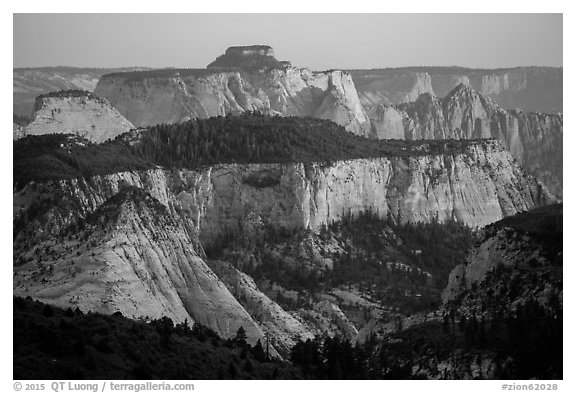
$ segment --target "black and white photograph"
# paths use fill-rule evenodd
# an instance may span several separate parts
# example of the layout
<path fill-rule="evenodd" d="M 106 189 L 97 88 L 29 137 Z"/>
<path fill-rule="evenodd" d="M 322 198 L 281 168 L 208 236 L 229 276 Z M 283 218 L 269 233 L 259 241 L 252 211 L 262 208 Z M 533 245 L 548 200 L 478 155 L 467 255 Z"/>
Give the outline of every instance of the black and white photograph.
<path fill-rule="evenodd" d="M 378 380 L 377 390 L 387 390 L 386 380 L 504 380 L 492 390 L 563 390 L 556 384 L 570 377 L 564 361 L 563 250 L 563 112 L 563 13 L 432 13 L 328 13 L 322 13 L 12 13 L 13 120 L 12 161 L 12 265 L 12 303 L 4 308 L 12 310 L 12 381 L 5 391 L 83 391 L 91 387 L 81 381 L 113 381 L 97 391 L 128 389 L 121 381 L 149 381 L 138 389 L 153 392 L 152 383 L 179 381 L 178 391 L 212 390 L 194 380 Z M 34 380 L 67 381 L 65 385 L 32 384 Z"/>

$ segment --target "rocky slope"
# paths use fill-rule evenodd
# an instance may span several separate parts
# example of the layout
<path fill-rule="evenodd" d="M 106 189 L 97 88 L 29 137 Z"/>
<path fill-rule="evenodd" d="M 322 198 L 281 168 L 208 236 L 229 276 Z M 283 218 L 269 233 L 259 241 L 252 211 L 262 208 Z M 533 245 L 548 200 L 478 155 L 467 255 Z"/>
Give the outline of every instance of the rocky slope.
<path fill-rule="evenodd" d="M 508 109 L 520 108 L 526 111 L 534 111 L 548 113 L 562 112 L 563 68 L 539 67 L 521 67 L 515 68 L 486 70 L 455 67 L 406 67 L 408 68 L 362 70 L 348 70 L 352 76 L 363 105 L 367 108 L 380 104 L 396 104 L 413 101 L 422 93 L 428 93 L 441 97 L 445 96 L 456 86 L 461 83 L 469 85 L 483 94 L 494 99 L 502 107 Z"/>
<path fill-rule="evenodd" d="M 90 91 L 94 90 L 99 79 L 102 75 L 113 72 L 144 70 L 145 68 L 141 67 L 119 68 L 87 68 L 65 67 L 40 67 L 36 68 L 13 68 L 13 113 L 22 116 L 29 117 L 32 113 L 37 96 L 49 93 L 54 91 L 76 89 Z"/>
<path fill-rule="evenodd" d="M 504 307 L 507 313 L 515 312 L 518 305 L 533 300 L 545 307 L 559 306 L 551 304 L 562 299 L 562 204 L 555 204 L 510 217 L 486 227 L 481 242 L 469 253 L 466 263 L 458 266 L 451 272 L 448 285 L 443 294 L 443 303 L 448 306 L 456 306 L 465 311 L 479 313 L 488 309 L 486 305 L 491 301 L 490 307 L 494 307 L 493 301 Z"/>
<path fill-rule="evenodd" d="M 554 204 L 505 218 L 485 228 L 481 239 L 470 252 L 465 263 L 454 268 L 443 296 L 443 305 L 437 312 L 426 315 L 414 315 L 403 320 L 401 324 L 389 324 L 378 327 L 384 334 L 378 350 L 385 374 L 402 378 L 449 379 L 562 379 L 563 282 L 562 273 L 562 204 Z"/>
<path fill-rule="evenodd" d="M 539 178 L 545 181 L 550 190 L 558 195 L 562 195 L 562 152 L 563 118 L 561 114 L 555 115 L 502 109 L 495 101 L 464 84 L 460 84 L 441 100 L 430 93 L 421 94 L 414 102 L 393 106 L 377 106 L 370 112 L 374 136 L 383 139 L 444 139 L 449 138 L 460 139 L 493 138 L 501 140 L 516 159 Z"/>
<path fill-rule="evenodd" d="M 48 134 L 53 133 L 74 134 L 84 137 L 93 142 L 100 143 L 106 140 L 111 139 L 135 127 L 104 99 L 100 98 L 89 92 L 80 90 L 68 90 L 51 93 L 37 97 L 31 122 L 25 126 L 18 136 Z M 13 139 L 18 139 L 15 131 Z"/>
<path fill-rule="evenodd" d="M 225 283 L 227 287 L 234 296 L 249 313 L 270 338 L 270 343 L 284 356 L 289 356 L 290 350 L 299 339 L 305 340 L 312 339 L 321 332 L 311 329 L 285 310 L 259 290 L 253 279 L 248 275 L 240 271 L 227 262 L 221 261 L 208 261 L 209 265 L 219 278 Z"/>
<path fill-rule="evenodd" d="M 159 318 L 166 315 L 176 322 L 198 322 L 212 329 L 223 337 L 232 337 L 241 325 L 246 330 L 248 341 L 252 344 L 263 337 L 263 332 L 246 311 L 199 256 L 196 250 L 197 241 L 187 223 L 168 211 L 166 207 L 141 188 L 127 187 L 98 207 L 95 211 L 59 237 L 48 239 L 21 255 L 22 263 L 14 266 L 14 295 L 27 296 L 62 307 L 78 307 L 82 310 L 110 314 L 118 311 L 131 318 Z"/>
<path fill-rule="evenodd" d="M 212 64 L 208 70 L 171 69 L 143 72 L 106 74 L 99 80 L 95 93 L 107 99 L 128 119 L 137 126 L 179 122 L 187 119 L 220 116 L 258 110 L 263 112 L 297 116 L 308 116 L 331 120 L 360 135 L 367 135 L 370 130 L 370 122 L 360 102 L 350 74 L 336 70 L 316 72 L 291 66 L 286 62 L 279 62 L 274 59 L 270 48 L 261 53 L 251 51 L 249 46 L 230 49 Z"/>

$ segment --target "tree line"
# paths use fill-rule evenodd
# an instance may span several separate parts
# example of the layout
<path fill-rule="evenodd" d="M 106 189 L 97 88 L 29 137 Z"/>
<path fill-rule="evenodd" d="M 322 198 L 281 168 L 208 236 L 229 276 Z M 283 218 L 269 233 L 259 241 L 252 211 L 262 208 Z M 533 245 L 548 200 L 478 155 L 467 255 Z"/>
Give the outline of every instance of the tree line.
<path fill-rule="evenodd" d="M 232 163 L 269 163 L 320 162 L 330 163 L 337 160 L 390 156 L 407 157 L 431 154 L 458 154 L 475 141 L 463 140 L 404 141 L 398 140 L 375 140 L 355 135 L 336 124 L 327 120 L 294 117 L 266 116 L 258 112 L 248 112 L 238 116 L 215 117 L 207 119 L 197 119 L 175 124 L 162 124 L 135 131 L 130 131 L 102 144 L 95 144 L 76 136 L 60 134 L 29 136 L 14 142 L 14 182 L 19 184 L 33 180 L 43 180 L 93 176 L 127 170 L 146 169 L 156 166 L 195 169 L 210 165 Z"/>

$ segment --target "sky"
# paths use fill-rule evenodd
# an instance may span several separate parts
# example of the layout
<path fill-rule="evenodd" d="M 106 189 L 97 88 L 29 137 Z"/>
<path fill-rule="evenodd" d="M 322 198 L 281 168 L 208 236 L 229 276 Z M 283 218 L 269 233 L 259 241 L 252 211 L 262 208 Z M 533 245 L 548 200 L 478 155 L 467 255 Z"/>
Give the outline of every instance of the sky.
<path fill-rule="evenodd" d="M 130 66 L 203 68 L 230 46 L 261 44 L 273 46 L 278 60 L 288 60 L 297 66 L 320 70 L 335 68 L 348 69 L 377 68 L 412 66 L 461 66 L 473 68 L 493 68 L 536 65 L 561 67 L 563 63 L 562 42 L 563 14 L 13 14 L 13 67 L 64 66 L 97 67 L 125 67 Z"/>

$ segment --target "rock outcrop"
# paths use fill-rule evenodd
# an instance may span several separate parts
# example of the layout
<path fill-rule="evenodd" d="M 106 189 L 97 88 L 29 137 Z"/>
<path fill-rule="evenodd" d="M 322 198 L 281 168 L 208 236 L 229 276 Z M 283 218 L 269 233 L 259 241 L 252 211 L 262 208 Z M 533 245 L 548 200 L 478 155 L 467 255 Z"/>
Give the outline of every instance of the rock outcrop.
<path fill-rule="evenodd" d="M 257 164 L 241 164 L 220 165 L 197 171 L 185 170 L 166 171 L 161 169 L 120 173 L 84 178 L 32 183 L 14 193 L 15 216 L 20 216 L 36 204 L 52 204 L 42 216 L 29 221 L 20 239 L 31 245 L 37 237 L 50 237 L 77 219 L 92 211 L 126 185 L 143 188 L 167 207 L 181 211 L 196 229 L 203 244 L 210 245 L 228 232 L 242 230 L 247 232 L 260 225 L 272 225 L 278 228 L 318 230 L 323 224 L 338 220 L 346 214 L 354 214 L 370 209 L 382 217 L 391 216 L 401 222 L 414 222 L 436 220 L 457 220 L 471 226 L 483 226 L 509 215 L 535 207 L 551 203 L 554 199 L 540 183 L 521 169 L 497 140 L 469 142 L 461 154 L 448 155 L 437 153 L 340 161 L 329 163 Z M 264 186 L 254 185 L 244 180 L 263 171 L 276 174 L 278 180 Z M 15 247 L 19 244 L 20 238 L 15 234 Z M 418 149 L 425 151 L 427 144 L 421 144 Z"/>
<path fill-rule="evenodd" d="M 471 226 L 482 226 L 508 215 L 550 202 L 554 199 L 538 182 L 524 173 L 497 141 L 485 141 L 471 144 L 465 153 L 453 156 L 433 155 L 351 160 L 326 164 L 288 164 L 235 165 L 216 167 L 206 172 L 182 174 L 181 191 L 178 196 L 184 208 L 198 218 L 200 237 L 205 241 L 216 238 L 223 228 L 244 228 L 250 216 L 260 218 L 263 222 L 287 229 L 302 228 L 319 229 L 322 224 L 337 221 L 347 214 L 353 214 L 370 209 L 382 217 L 390 215 L 401 222 L 411 222 L 455 219 Z M 242 181 L 250 175 L 263 170 L 279 174 L 277 185 L 270 187 L 254 187 Z"/>
<path fill-rule="evenodd" d="M 377 139 L 405 139 L 405 125 L 404 125 L 406 114 L 401 110 L 392 105 L 377 105 L 372 111 L 368 112 L 371 119 L 372 131 L 371 135 Z"/>
<path fill-rule="evenodd" d="M 481 314 L 489 303 L 493 307 L 496 302 L 506 313 L 513 313 L 518 305 L 533 301 L 545 308 L 561 306 L 562 292 L 562 204 L 555 204 L 506 218 L 485 228 L 481 242 L 470 251 L 465 264 L 456 266 L 450 275 L 448 284 L 442 295 L 444 306 L 459 307 L 461 312 Z"/>
<path fill-rule="evenodd" d="M 260 111 L 266 113 L 297 116 L 308 116 L 331 120 L 345 127 L 348 131 L 361 135 L 368 135 L 370 131 L 370 121 L 360 102 L 352 78 L 347 72 L 335 70 L 317 72 L 291 66 L 286 62 L 277 62 L 268 49 L 249 49 L 253 47 L 231 48 L 220 58 L 210 65 L 209 70 L 173 69 L 104 75 L 99 81 L 95 93 L 106 98 L 128 119 L 138 127 L 163 123 L 172 123 L 190 119 L 239 114 L 245 111 Z"/>
<path fill-rule="evenodd" d="M 385 333 L 380 347 L 381 354 L 386 357 L 386 365 L 395 362 L 403 367 L 405 374 L 415 378 L 434 379 L 506 379 L 520 378 L 553 379 L 562 377 L 563 286 L 562 269 L 563 262 L 562 247 L 562 204 L 554 204 L 505 218 L 485 228 L 481 240 L 469 253 L 466 263 L 458 266 L 452 271 L 448 285 L 443 294 L 443 304 L 440 309 L 427 315 L 414 315 L 402 321 L 393 332 L 394 324 L 378 326 L 378 331 Z M 375 326 L 369 326 L 374 332 Z M 365 335 L 361 332 L 359 339 Z"/>
<path fill-rule="evenodd" d="M 368 109 L 379 104 L 397 104 L 414 101 L 420 93 L 428 93 L 441 97 L 445 96 L 456 86 L 461 83 L 469 85 L 483 94 L 492 98 L 502 107 L 508 109 L 520 108 L 526 111 L 534 111 L 548 113 L 562 112 L 563 69 L 547 67 L 524 67 L 489 70 L 463 68 L 459 67 L 408 67 L 406 68 L 363 70 L 349 70 L 353 78 L 363 105 Z"/>
<path fill-rule="evenodd" d="M 358 91 L 362 103 L 365 108 L 369 109 L 377 105 L 397 104 L 414 101 L 420 95 L 426 93 L 434 94 L 431 77 L 427 72 L 416 72 L 412 73 L 398 72 L 383 73 L 384 70 L 350 70 Z"/>
<path fill-rule="evenodd" d="M 219 69 L 240 68 L 246 70 L 265 70 L 287 66 L 290 66 L 290 62 L 276 60 L 273 49 L 269 46 L 265 45 L 254 45 L 250 46 L 243 46 L 229 47 L 224 54 L 220 56 L 206 67 L 209 69 Z"/>
<path fill-rule="evenodd" d="M 101 143 L 108 139 L 112 139 L 119 135 L 135 127 L 127 120 L 107 101 L 87 91 L 75 90 L 69 90 L 50 93 L 37 97 L 32 120 L 23 130 L 20 136 L 57 133 L 68 134 L 74 134 L 84 137 L 92 142 Z"/>
<path fill-rule="evenodd" d="M 66 307 L 70 305 L 107 313 L 119 311 L 128 316 L 170 317 L 177 320 L 185 318 L 207 325 L 226 338 L 243 325 L 252 344 L 263 337 L 264 332 L 275 332 L 273 342 L 283 354 L 296 339 L 321 332 L 342 334 L 352 338 L 358 333 L 357 328 L 335 302 L 327 298 L 319 299 L 309 308 L 287 313 L 260 291 L 249 277 L 232 268 L 218 267 L 221 279 L 203 262 L 203 247 L 216 247 L 231 233 L 241 233 L 247 237 L 267 229 L 319 231 L 322 226 L 346 216 L 370 210 L 381 217 L 390 216 L 400 222 L 421 222 L 455 220 L 474 226 L 482 226 L 509 215 L 553 202 L 553 198 L 541 184 L 522 170 L 497 140 L 458 142 L 458 148 L 450 147 L 452 142 L 400 144 L 397 154 L 378 158 L 316 163 L 253 164 L 222 164 L 196 170 L 155 168 L 57 180 L 31 181 L 14 188 L 14 293 Z M 300 250 L 307 257 L 320 261 L 322 256 L 306 248 Z M 263 173 L 267 182 L 252 181 Z M 330 261 L 324 257 L 323 261 L 329 269 Z M 67 145 L 55 149 L 68 150 Z"/>
<path fill-rule="evenodd" d="M 176 322 L 198 322 L 212 329 L 223 337 L 233 337 L 241 325 L 246 331 L 248 341 L 252 344 L 264 338 L 262 330 L 196 252 L 197 242 L 186 220 L 179 219 L 175 212 L 170 213 L 165 206 L 147 192 L 135 187 L 126 187 L 100 205 L 96 210 L 60 236 L 47 239 L 21 255 L 23 263 L 15 265 L 14 295 L 26 296 L 62 307 L 78 307 L 82 310 L 110 314 L 118 311 L 131 318 L 159 318 L 166 315 Z"/>
<path fill-rule="evenodd" d="M 288 356 L 291 348 L 295 345 L 298 340 L 314 339 L 316 331 L 310 329 L 268 297 L 259 289 L 253 279 L 248 275 L 240 271 L 230 264 L 222 261 L 208 261 L 209 265 L 216 274 L 226 285 L 229 290 L 248 312 L 259 325 L 268 335 L 270 339 L 270 343 L 279 351 L 282 356 Z"/>
<path fill-rule="evenodd" d="M 493 100 L 476 91 L 468 85 L 461 83 L 441 100 L 430 93 L 422 94 L 416 101 L 395 106 L 378 105 L 369 112 L 372 122 L 372 136 L 381 139 L 468 139 L 495 138 L 501 140 L 514 157 L 540 179 L 544 180 L 551 191 L 557 195 L 562 195 L 562 164 L 563 116 L 517 110 L 504 110 Z"/>

